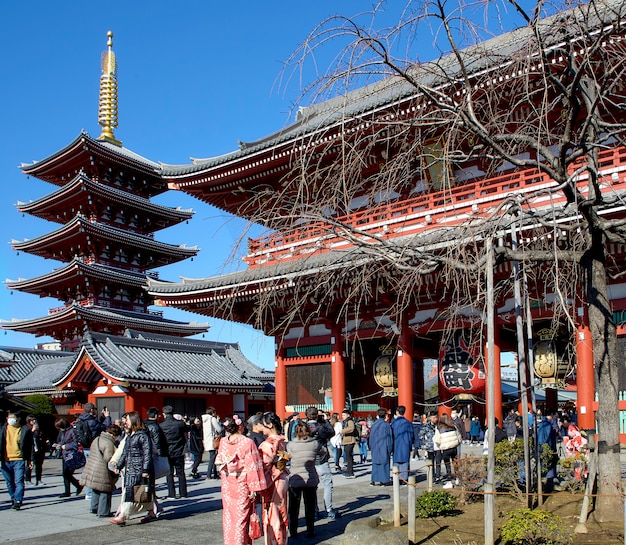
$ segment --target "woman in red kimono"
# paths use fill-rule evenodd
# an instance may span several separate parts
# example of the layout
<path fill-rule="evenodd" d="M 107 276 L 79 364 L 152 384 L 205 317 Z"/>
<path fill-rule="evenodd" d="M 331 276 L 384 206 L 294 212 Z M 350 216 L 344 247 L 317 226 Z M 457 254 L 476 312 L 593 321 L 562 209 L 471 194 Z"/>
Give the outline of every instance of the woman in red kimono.
<path fill-rule="evenodd" d="M 253 512 L 256 501 L 257 493 L 267 488 L 267 484 L 260 454 L 254 442 L 242 434 L 243 422 L 238 415 L 233 414 L 226 417 L 223 424 L 227 435 L 221 440 L 216 459 L 216 465 L 220 473 L 222 485 L 223 519 L 223 529 L 224 545 L 249 545 L 253 542 L 249 535 L 250 518 Z"/>
<path fill-rule="evenodd" d="M 262 495 L 263 499 L 263 524 L 265 539 L 265 545 L 286 545 L 287 541 L 288 513 L 287 507 L 288 487 L 288 472 L 286 468 L 286 461 L 282 453 L 286 453 L 286 440 L 282 433 L 282 426 L 280 418 L 273 412 L 265 412 L 262 417 L 261 423 L 263 427 L 263 434 L 267 437 L 258 447 L 262 457 L 264 470 L 268 488 Z"/>

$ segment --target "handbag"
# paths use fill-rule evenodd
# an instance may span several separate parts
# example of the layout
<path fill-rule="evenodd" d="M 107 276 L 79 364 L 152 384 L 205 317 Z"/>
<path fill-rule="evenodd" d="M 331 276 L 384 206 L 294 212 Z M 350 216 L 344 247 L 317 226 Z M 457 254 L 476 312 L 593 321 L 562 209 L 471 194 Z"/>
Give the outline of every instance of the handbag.
<path fill-rule="evenodd" d="M 74 471 L 85 466 L 86 462 L 86 458 L 82 450 L 75 449 L 71 449 L 66 452 L 64 460 L 65 466 L 69 471 Z"/>
<path fill-rule="evenodd" d="M 261 537 L 262 537 L 262 532 L 261 525 L 259 517 L 257 513 L 253 513 L 250 518 L 249 532 L 249 536 L 253 541 Z"/>
<path fill-rule="evenodd" d="M 168 457 L 162 456 L 154 456 L 153 461 L 154 470 L 155 478 L 156 479 L 166 476 L 170 473 L 171 470 Z"/>
<path fill-rule="evenodd" d="M 221 440 L 221 436 L 219 435 L 215 435 L 213 438 L 212 447 L 213 445 L 213 450 L 217 450 L 219 447 Z"/>
<path fill-rule="evenodd" d="M 152 502 L 152 492 L 148 484 L 141 484 L 133 486 L 133 498 L 135 503 L 147 504 Z"/>

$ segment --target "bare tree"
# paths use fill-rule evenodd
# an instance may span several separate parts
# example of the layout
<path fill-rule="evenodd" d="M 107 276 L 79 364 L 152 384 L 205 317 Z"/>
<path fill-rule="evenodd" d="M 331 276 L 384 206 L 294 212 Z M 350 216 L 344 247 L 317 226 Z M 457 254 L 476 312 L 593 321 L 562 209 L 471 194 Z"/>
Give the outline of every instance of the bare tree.
<path fill-rule="evenodd" d="M 434 305 L 444 299 L 451 303 L 438 317 L 447 321 L 449 334 L 460 325 L 482 320 L 485 310 L 485 240 L 495 240 L 498 266 L 517 260 L 526 275 L 530 293 L 549 295 L 554 324 L 567 324 L 573 338 L 578 309 L 585 307 L 592 335 L 599 409 L 597 416 L 599 467 L 596 518 L 606 520 L 622 517 L 616 334 L 608 294 L 608 280 L 622 273 L 625 232 L 622 208 L 626 189 L 622 170 L 605 168 L 624 150 L 626 49 L 624 45 L 626 6 L 614 0 L 551 4 L 539 1 L 528 11 L 514 0 L 469 3 L 423 0 L 408 3 L 394 26 L 380 30 L 351 18 L 335 17 L 320 24 L 287 64 L 297 69 L 322 47 L 343 46 L 334 67 L 307 89 L 304 98 L 312 104 L 298 112 L 299 133 L 293 139 L 290 169 L 278 185 L 241 188 L 241 215 L 276 232 L 250 249 L 253 255 L 275 250 L 287 239 L 301 237 L 304 250 L 296 267 L 307 270 L 307 281 L 278 278 L 274 286 L 257 294 L 254 304 L 230 309 L 234 318 L 251 312 L 265 332 L 284 332 L 290 323 L 341 322 L 369 307 L 381 309 L 395 322 L 411 310 Z M 510 276 L 499 274 L 494 291 L 501 303 L 513 297 Z M 426 41 L 437 51 L 425 63 L 418 53 Z M 513 223 L 520 232 L 520 244 L 512 249 L 509 236 Z M 373 20 L 385 7 L 384 1 L 373 8 Z M 501 24 L 517 29 L 499 36 Z M 475 328 L 476 342 L 482 342 L 482 328 Z M 497 178 L 498 185 L 483 184 Z"/>

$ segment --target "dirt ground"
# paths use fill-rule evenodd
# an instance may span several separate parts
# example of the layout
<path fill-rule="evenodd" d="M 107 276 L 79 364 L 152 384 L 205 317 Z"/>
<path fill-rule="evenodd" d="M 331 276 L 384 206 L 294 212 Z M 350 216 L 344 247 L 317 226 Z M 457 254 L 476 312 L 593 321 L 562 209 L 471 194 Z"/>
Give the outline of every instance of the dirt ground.
<path fill-rule="evenodd" d="M 482 500 L 459 506 L 459 512 L 456 516 L 440 517 L 432 519 L 418 519 L 415 544 L 424 545 L 479 545 L 484 543 L 484 506 Z M 560 492 L 549 497 L 541 508 L 559 515 L 571 529 L 573 538 L 572 545 L 613 545 L 624 544 L 624 521 L 598 524 L 590 516 L 587 523 L 588 534 L 576 534 L 574 530 L 578 524 L 583 495 L 566 492 Z M 516 509 L 524 507 L 518 500 L 506 495 L 498 495 L 495 506 L 496 511 L 495 532 L 496 543 L 498 543 L 499 529 L 508 519 L 508 513 Z"/>

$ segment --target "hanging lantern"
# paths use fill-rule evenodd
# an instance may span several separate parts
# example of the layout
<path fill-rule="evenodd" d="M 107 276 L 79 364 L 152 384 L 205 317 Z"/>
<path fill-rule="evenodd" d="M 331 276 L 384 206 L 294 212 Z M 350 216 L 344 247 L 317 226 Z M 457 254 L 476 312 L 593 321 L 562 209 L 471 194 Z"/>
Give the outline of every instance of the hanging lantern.
<path fill-rule="evenodd" d="M 449 392 L 453 394 L 472 394 L 484 392 L 486 378 L 483 366 L 476 362 L 475 358 L 472 354 L 462 334 L 457 334 L 441 349 L 439 359 L 439 376 L 440 384 Z"/>
<path fill-rule="evenodd" d="M 534 357 L 533 366 L 534 374 L 541 379 L 541 387 L 555 387 L 557 382 L 558 360 L 556 343 L 553 339 L 554 333 L 552 329 L 548 328 L 540 329 L 536 334 L 538 340 L 533 347 L 533 353 Z"/>

